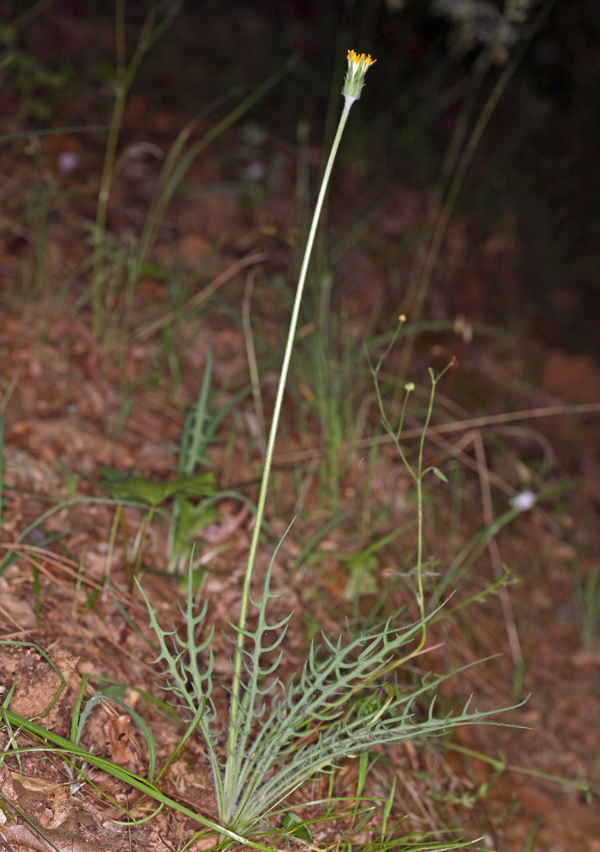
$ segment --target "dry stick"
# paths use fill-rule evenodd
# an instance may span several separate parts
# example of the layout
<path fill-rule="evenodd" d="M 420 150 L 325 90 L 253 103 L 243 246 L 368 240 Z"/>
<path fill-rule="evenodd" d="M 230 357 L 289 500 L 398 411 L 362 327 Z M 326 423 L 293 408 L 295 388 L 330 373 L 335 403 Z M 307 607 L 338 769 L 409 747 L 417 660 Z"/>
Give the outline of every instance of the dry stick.
<path fill-rule="evenodd" d="M 11 633 L 0 634 L 0 641 L 4 642 L 16 639 L 21 639 L 25 636 L 29 636 L 36 633 L 45 633 L 48 627 L 37 627 L 35 628 L 22 628 L 18 631 Z M 0 612 L 6 616 L 6 612 L 2 609 Z"/>
<path fill-rule="evenodd" d="M 208 298 L 225 283 L 246 267 L 264 262 L 269 256 L 264 252 L 247 255 L 236 262 L 216 278 L 208 285 L 184 304 L 161 317 L 133 335 L 132 340 L 144 340 L 156 332 L 196 307 Z"/>
<path fill-rule="evenodd" d="M 460 431 L 473 428 L 483 428 L 505 423 L 551 416 L 560 416 L 570 414 L 600 414 L 600 403 L 589 403 L 591 404 L 558 405 L 503 414 L 478 417 L 467 420 L 435 425 L 428 427 L 428 436 Z M 340 444 L 340 450 L 344 451 L 367 448 L 376 445 L 388 443 L 394 439 L 390 436 L 386 434 L 375 437 Z M 283 463 L 301 461 L 322 455 L 323 451 L 320 447 L 280 455 L 273 459 L 278 463 Z M 403 431 L 400 437 L 404 439 L 420 438 L 422 433 L 422 427 Z"/>
<path fill-rule="evenodd" d="M 74 562 L 66 557 L 59 555 L 40 547 L 20 543 L 14 544 L 0 544 L 0 549 L 20 554 L 20 556 L 32 565 L 37 565 L 41 573 L 45 572 L 44 566 L 34 560 L 36 558 L 41 559 L 59 569 L 75 580 L 83 578 L 86 585 L 100 592 L 105 591 L 105 585 L 97 582 L 91 578 L 81 574 L 71 566 L 78 566 Z M 136 611 L 142 613 L 146 612 L 141 603 L 120 589 L 118 585 L 112 584 L 111 589 L 115 598 L 119 600 L 121 604 L 135 607 Z M 52 580 L 57 581 L 56 575 L 47 571 L 47 576 Z"/>
<path fill-rule="evenodd" d="M 477 462 L 480 473 L 479 477 L 485 527 L 490 528 L 494 521 L 494 517 L 488 469 L 486 459 L 484 446 L 480 430 L 473 430 L 473 440 Z M 514 614 L 507 586 L 501 586 L 499 590 L 511 653 L 516 666 L 521 666 L 523 662 L 523 657 L 518 635 Z M 502 562 L 496 537 L 494 536 L 488 540 L 487 546 L 490 553 L 494 574 L 499 579 L 503 574 Z"/>
<path fill-rule="evenodd" d="M 16 619 L 13 615 L 0 604 L 0 615 L 1 615 L 19 629 L 20 634 L 26 633 L 30 632 L 25 628 L 22 628 L 20 623 Z M 0 638 L 4 640 L 6 637 L 0 634 Z"/>
<path fill-rule="evenodd" d="M 524 426 L 505 426 L 507 427 L 495 430 L 498 436 L 513 436 L 520 437 L 526 440 L 534 441 L 538 443 L 543 452 L 544 462 L 544 466 L 535 472 L 538 480 L 544 479 L 548 472 L 555 466 L 556 460 L 556 455 L 552 444 L 548 438 L 540 432 L 531 428 Z"/>

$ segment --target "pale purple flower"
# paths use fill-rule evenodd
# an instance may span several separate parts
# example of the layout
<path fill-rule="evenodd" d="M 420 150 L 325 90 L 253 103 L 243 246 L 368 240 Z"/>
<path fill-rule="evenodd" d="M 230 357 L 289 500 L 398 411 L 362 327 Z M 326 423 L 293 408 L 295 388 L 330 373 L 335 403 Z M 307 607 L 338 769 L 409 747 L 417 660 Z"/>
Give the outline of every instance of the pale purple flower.
<path fill-rule="evenodd" d="M 260 160 L 256 160 L 249 163 L 246 169 L 246 174 L 249 179 L 257 181 L 262 180 L 266 177 L 267 170 L 264 164 Z"/>
<path fill-rule="evenodd" d="M 57 164 L 60 171 L 68 174 L 74 171 L 80 165 L 80 157 L 78 153 L 71 151 L 65 151 L 57 156 Z"/>

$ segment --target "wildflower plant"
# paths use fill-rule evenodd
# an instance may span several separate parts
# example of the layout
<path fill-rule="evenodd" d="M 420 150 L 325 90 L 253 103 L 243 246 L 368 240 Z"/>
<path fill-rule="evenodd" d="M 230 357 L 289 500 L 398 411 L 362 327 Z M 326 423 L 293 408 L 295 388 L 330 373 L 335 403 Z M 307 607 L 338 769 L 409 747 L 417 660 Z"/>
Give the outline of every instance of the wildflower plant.
<path fill-rule="evenodd" d="M 483 712 L 469 710 L 470 700 L 459 715 L 438 717 L 434 713 L 434 697 L 424 712 L 424 698 L 451 674 L 423 678 L 409 686 L 380 679 L 424 649 L 426 623 L 438 615 L 439 608 L 425 616 L 421 593 L 420 617 L 415 623 L 398 625 L 394 617 L 376 628 L 353 635 L 348 641 L 323 635 L 323 646 L 311 645 L 303 670 L 282 684 L 279 672 L 283 643 L 291 614 L 276 622 L 269 622 L 269 604 L 278 594 L 271 590 L 272 570 L 281 542 L 276 549 L 267 571 L 260 600 L 253 600 L 250 589 L 269 481 L 272 458 L 308 264 L 331 171 L 350 108 L 360 96 L 366 72 L 375 61 L 370 56 L 348 52 L 348 70 L 343 90 L 345 103 L 324 174 L 301 267 L 273 415 L 243 589 L 238 625 L 232 625 L 234 661 L 227 732 L 220 736 L 214 692 L 212 639 L 214 627 L 201 640 L 197 637 L 207 614 L 207 601 L 195 616 L 192 571 L 188 572 L 187 604 L 180 608 L 186 624 L 183 632 L 163 630 L 141 587 L 160 650 L 155 663 L 163 666 L 171 696 L 189 717 L 188 735 L 195 730 L 202 736 L 211 769 L 223 845 L 235 837 L 249 838 L 264 831 L 265 818 L 310 777 L 381 745 L 440 735 L 464 723 L 480 722 L 499 711 Z M 256 612 L 256 629 L 246 627 L 250 606 Z M 415 639 L 413 650 L 405 647 Z M 248 845 L 264 849 L 250 840 Z"/>

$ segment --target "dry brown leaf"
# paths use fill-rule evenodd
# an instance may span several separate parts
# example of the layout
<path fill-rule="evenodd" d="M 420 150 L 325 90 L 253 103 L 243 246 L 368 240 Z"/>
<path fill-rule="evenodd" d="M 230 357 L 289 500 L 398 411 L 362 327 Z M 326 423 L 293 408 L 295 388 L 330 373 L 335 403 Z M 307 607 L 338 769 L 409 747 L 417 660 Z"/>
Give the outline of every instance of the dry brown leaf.
<path fill-rule="evenodd" d="M 53 852 L 57 849 L 61 852 L 104 852 L 105 847 L 100 844 L 84 840 L 80 834 L 75 801 L 69 798 L 65 789 L 53 782 L 9 772 L 5 764 L 0 769 L 0 793 L 4 800 L 4 805 L 11 820 L 10 824 L 4 811 L 0 811 L 0 837 L 5 843 L 23 847 L 40 852 Z M 23 814 L 28 818 L 30 824 L 16 824 Z"/>
<path fill-rule="evenodd" d="M 134 770 L 139 766 L 139 759 L 134 745 L 135 739 L 131 717 L 124 713 L 117 718 L 110 717 L 103 727 L 106 743 L 107 751 L 112 761 L 121 766 Z"/>

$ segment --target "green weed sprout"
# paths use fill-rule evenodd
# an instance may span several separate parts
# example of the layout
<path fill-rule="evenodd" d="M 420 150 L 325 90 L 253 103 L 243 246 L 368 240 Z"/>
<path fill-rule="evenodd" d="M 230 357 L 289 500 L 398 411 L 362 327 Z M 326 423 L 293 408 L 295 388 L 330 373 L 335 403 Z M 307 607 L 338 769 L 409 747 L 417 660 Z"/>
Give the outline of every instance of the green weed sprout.
<path fill-rule="evenodd" d="M 247 837 L 264 832 L 265 819 L 295 790 L 315 774 L 381 745 L 439 735 L 467 722 L 481 722 L 497 712 L 469 711 L 470 699 L 459 716 L 434 717 L 434 699 L 423 713 L 423 698 L 451 674 L 423 678 L 409 686 L 388 682 L 378 689 L 374 682 L 423 649 L 424 624 L 438 614 L 439 608 L 425 617 L 421 599 L 421 617 L 414 623 L 399 627 L 390 620 L 369 631 L 352 635 L 349 641 L 323 636 L 324 647 L 311 646 L 302 673 L 283 684 L 278 673 L 283 642 L 291 614 L 273 624 L 266 619 L 269 602 L 278 596 L 270 588 L 273 565 L 282 542 L 277 546 L 266 575 L 261 598 L 253 601 L 250 589 L 265 504 L 276 435 L 308 265 L 332 167 L 351 106 L 360 96 L 366 72 L 375 60 L 349 50 L 347 75 L 343 91 L 345 103 L 323 178 L 300 272 L 268 443 L 254 529 L 246 569 L 239 622 L 234 628 L 234 669 L 224 755 L 219 736 L 218 715 L 213 696 L 212 629 L 201 639 L 197 636 L 207 614 L 207 601 L 195 616 L 192 571 L 188 572 L 187 606 L 180 608 L 186 624 L 183 633 L 163 630 L 141 588 L 160 650 L 155 662 L 164 664 L 168 690 L 190 719 L 189 733 L 196 728 L 203 738 L 212 773 L 218 814 L 223 827 L 222 844 L 227 844 L 232 831 Z M 249 605 L 257 612 L 257 625 L 253 632 L 246 627 Z M 419 647 L 400 658 L 399 652 L 414 639 Z"/>

